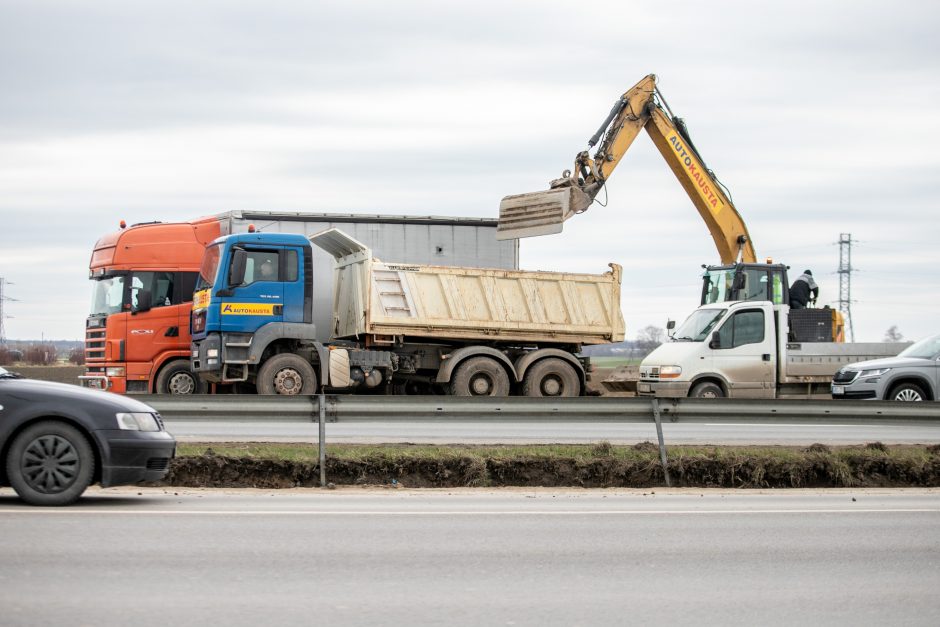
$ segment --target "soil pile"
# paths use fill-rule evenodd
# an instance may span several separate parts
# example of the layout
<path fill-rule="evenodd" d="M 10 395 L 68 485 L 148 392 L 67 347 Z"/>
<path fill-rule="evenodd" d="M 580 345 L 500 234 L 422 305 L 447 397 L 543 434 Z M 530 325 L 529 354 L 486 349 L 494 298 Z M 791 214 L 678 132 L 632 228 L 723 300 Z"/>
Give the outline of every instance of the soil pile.
<path fill-rule="evenodd" d="M 529 446 L 530 452 L 506 454 L 498 448 L 449 447 L 444 455 L 437 451 L 373 450 L 366 454 L 338 454 L 327 459 L 326 472 L 328 482 L 347 485 L 400 485 L 410 487 L 454 487 L 521 486 L 606 488 L 610 487 L 643 488 L 666 485 L 657 447 L 650 443 L 619 447 L 603 443 L 572 454 L 551 454 Z M 804 449 L 781 447 L 686 447 L 669 451 L 668 467 L 673 487 L 765 488 L 876 487 L 940 487 L 940 446 L 888 447 L 878 442 L 864 446 L 832 448 L 819 444 Z M 267 488 L 312 487 L 321 484 L 318 462 L 234 456 L 208 449 L 204 454 L 179 457 L 173 461 L 163 485 L 191 487 L 244 487 Z"/>

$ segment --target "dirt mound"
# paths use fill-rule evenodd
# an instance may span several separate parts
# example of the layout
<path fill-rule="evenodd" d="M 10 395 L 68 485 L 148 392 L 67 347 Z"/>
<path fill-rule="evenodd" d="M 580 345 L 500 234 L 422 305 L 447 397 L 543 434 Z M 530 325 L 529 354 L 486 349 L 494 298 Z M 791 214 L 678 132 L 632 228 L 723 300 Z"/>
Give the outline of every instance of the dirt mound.
<path fill-rule="evenodd" d="M 357 485 L 401 485 L 409 487 L 480 487 L 484 486 L 601 487 L 647 488 L 665 485 L 657 447 L 647 442 L 633 447 L 616 447 L 603 443 L 594 446 L 588 456 L 517 455 L 513 456 L 482 456 L 469 451 L 464 455 L 413 455 L 405 457 L 379 453 L 353 459 L 329 458 L 327 464 L 327 479 L 334 484 Z M 816 447 L 778 451 L 712 448 L 684 449 L 668 458 L 668 468 L 674 487 L 786 488 L 815 487 L 940 487 L 940 451 L 919 447 L 896 454 L 891 450 L 867 446 L 825 450 Z M 235 487 L 282 488 L 320 485 L 318 463 L 222 456 L 209 450 L 205 455 L 176 458 L 163 485 L 194 487 Z"/>

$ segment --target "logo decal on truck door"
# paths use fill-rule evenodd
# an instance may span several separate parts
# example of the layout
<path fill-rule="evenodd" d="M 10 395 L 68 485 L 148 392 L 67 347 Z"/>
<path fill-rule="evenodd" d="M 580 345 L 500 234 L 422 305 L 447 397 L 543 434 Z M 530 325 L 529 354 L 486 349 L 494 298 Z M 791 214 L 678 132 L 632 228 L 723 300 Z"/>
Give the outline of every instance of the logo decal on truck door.
<path fill-rule="evenodd" d="M 272 304 L 244 303 L 227 303 L 221 308 L 221 315 L 263 315 L 270 316 L 279 313 L 276 309 L 280 309 L 281 306 Z"/>

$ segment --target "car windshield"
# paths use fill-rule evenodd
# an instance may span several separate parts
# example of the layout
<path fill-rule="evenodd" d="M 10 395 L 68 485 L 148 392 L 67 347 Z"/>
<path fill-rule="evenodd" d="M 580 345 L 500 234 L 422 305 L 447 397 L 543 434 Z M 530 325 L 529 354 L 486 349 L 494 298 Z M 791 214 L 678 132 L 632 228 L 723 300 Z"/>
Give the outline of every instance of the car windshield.
<path fill-rule="evenodd" d="M 208 247 L 205 252 L 196 285 L 195 290 L 198 291 L 212 287 L 214 284 L 219 264 L 221 244 L 217 244 Z"/>
<path fill-rule="evenodd" d="M 940 335 L 935 335 L 919 341 L 908 347 L 899 353 L 898 357 L 905 357 L 929 359 L 937 359 L 940 355 Z"/>
<path fill-rule="evenodd" d="M 727 311 L 726 309 L 705 309 L 694 311 L 676 331 L 673 338 L 678 341 L 704 341 L 720 319 L 724 316 Z"/>
<path fill-rule="evenodd" d="M 106 276 L 95 280 L 94 285 L 90 315 L 107 315 L 120 312 L 122 308 L 124 293 L 125 276 Z"/>

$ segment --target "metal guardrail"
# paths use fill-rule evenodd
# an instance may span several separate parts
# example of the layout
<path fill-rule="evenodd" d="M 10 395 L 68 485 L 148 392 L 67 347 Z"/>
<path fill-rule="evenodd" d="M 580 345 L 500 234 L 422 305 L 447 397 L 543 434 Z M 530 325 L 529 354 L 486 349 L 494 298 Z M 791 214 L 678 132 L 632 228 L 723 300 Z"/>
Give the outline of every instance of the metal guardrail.
<path fill-rule="evenodd" d="M 178 396 L 153 395 L 138 398 L 158 410 L 166 420 L 255 421 L 317 422 L 319 426 L 319 462 L 321 486 L 326 486 L 326 422 L 478 421 L 483 422 L 606 422 L 655 423 L 666 486 L 671 486 L 662 422 L 736 422 L 783 419 L 790 423 L 841 422 L 859 424 L 940 421 L 940 404 L 860 401 L 800 400 L 663 399 L 647 398 L 478 398 L 419 396 L 371 396 L 323 395 L 291 397 L 281 396 Z"/>
<path fill-rule="evenodd" d="M 380 396 L 324 395 L 326 422 L 468 421 L 473 422 L 616 422 L 644 423 L 655 422 L 653 399 L 622 397 L 540 398 L 511 397 L 505 398 L 469 398 L 442 396 Z M 940 421 L 940 403 L 907 403 L 880 401 L 697 399 L 656 399 L 662 422 L 731 422 L 784 420 L 795 424 L 820 422 L 862 424 L 882 424 L 886 421 L 897 422 Z M 199 395 L 195 396 L 146 395 L 134 397 L 156 408 L 167 421 L 261 421 L 318 422 L 320 396 Z"/>

